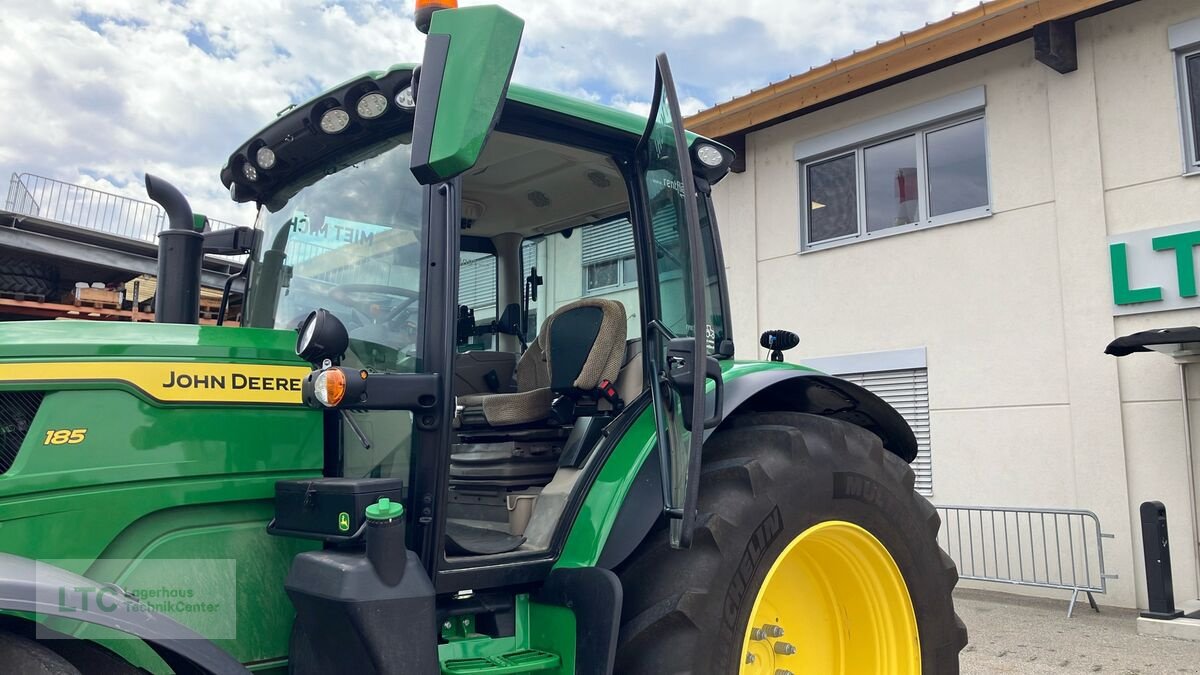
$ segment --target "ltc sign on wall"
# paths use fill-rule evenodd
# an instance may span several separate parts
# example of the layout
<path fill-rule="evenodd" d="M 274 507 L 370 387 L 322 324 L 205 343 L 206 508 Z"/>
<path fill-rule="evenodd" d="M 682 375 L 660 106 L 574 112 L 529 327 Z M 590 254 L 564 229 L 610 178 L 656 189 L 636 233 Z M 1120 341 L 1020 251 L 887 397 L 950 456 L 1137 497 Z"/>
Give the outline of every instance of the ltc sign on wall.
<path fill-rule="evenodd" d="M 1197 287 L 1196 247 L 1200 244 L 1200 223 L 1194 222 L 1116 235 L 1108 238 L 1111 268 L 1112 294 L 1115 315 L 1122 315 L 1200 307 L 1200 294 Z"/>

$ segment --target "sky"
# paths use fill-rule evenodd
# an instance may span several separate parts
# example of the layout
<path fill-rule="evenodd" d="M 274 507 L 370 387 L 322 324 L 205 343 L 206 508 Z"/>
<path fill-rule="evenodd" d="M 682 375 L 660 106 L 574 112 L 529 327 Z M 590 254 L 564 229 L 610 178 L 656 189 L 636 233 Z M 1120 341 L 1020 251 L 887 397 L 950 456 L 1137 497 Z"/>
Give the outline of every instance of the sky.
<path fill-rule="evenodd" d="M 412 0 L 0 0 L 0 176 L 26 172 L 145 200 L 143 176 L 148 171 L 175 183 L 188 196 L 197 212 L 243 225 L 253 221 L 253 206 L 232 203 L 217 176 L 229 154 L 288 105 L 302 103 L 324 89 L 369 70 L 420 60 L 424 37 L 414 28 Z M 497 0 L 527 22 L 514 80 L 646 114 L 653 84 L 655 54 L 665 51 L 670 59 L 684 114 L 695 112 L 977 4 L 961 0 Z M 461 0 L 462 6 L 484 3 Z"/>

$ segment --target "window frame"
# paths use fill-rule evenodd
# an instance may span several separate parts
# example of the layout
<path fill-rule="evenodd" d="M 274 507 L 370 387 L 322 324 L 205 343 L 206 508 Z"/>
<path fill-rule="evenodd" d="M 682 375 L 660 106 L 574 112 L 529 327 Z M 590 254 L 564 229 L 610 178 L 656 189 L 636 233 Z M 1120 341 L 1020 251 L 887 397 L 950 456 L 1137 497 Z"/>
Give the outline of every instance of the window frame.
<path fill-rule="evenodd" d="M 837 247 L 944 225 L 969 221 L 991 216 L 993 200 L 986 110 L 978 109 L 972 111 L 893 131 L 889 133 L 863 139 L 855 143 L 796 160 L 800 198 L 799 254 Z M 928 135 L 960 125 L 981 120 L 983 127 L 983 150 L 987 204 L 936 216 L 930 216 L 930 200 L 928 158 Z M 917 218 L 915 222 L 871 231 L 867 230 L 865 155 L 867 149 L 909 137 L 913 139 L 917 173 L 918 191 Z M 852 154 L 855 159 L 855 182 L 858 226 L 856 232 L 842 236 L 810 242 L 810 216 L 811 200 L 809 196 L 808 171 L 810 166 Z"/>
<path fill-rule="evenodd" d="M 1195 117 L 1200 111 L 1192 110 L 1191 91 L 1187 69 L 1187 61 L 1192 58 L 1200 59 L 1200 44 L 1192 44 L 1174 50 L 1174 59 L 1179 96 L 1177 101 L 1181 127 L 1182 157 L 1184 163 L 1183 175 L 1200 175 L 1200 152 L 1197 147 L 1200 143 L 1200 129 L 1196 129 Z"/>
<path fill-rule="evenodd" d="M 606 294 L 611 292 L 637 287 L 636 266 L 636 257 L 632 254 L 616 257 L 592 261 L 582 266 L 583 278 L 583 297 Z M 591 267 L 615 263 L 617 272 L 617 283 L 588 289 L 588 272 Z M 631 280 L 626 279 L 624 262 L 628 260 L 634 260 L 635 270 L 635 277 Z"/>

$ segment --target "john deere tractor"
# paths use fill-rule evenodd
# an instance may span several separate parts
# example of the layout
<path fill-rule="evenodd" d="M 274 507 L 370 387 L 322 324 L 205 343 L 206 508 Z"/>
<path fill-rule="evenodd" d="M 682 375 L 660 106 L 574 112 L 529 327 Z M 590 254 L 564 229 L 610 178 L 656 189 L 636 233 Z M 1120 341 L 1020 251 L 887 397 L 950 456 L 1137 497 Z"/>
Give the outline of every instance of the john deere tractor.
<path fill-rule="evenodd" d="M 936 545 L 936 511 L 914 491 L 915 436 L 898 413 L 866 389 L 782 360 L 796 336 L 778 329 L 760 337 L 776 361 L 735 361 L 725 270 L 709 192 L 735 159 L 729 147 L 684 131 L 667 58 L 659 55 L 649 118 L 509 83 L 524 22 L 498 7 L 421 1 L 416 18 L 428 35 L 422 64 L 395 66 L 346 81 L 278 117 L 234 151 L 220 175 L 234 200 L 258 205 L 256 227 L 207 232 L 177 189 L 148 175 L 147 190 L 169 213 L 171 228 L 161 235 L 155 324 L 44 322 L 0 325 L 0 671 L 25 673 L 242 672 L 455 674 L 568 673 L 953 673 L 967 636 L 952 607 L 955 567 Z M 240 326 L 198 326 L 199 263 L 208 253 L 249 255 L 226 291 L 243 303 Z M 744 355 L 760 336 L 736 336 Z"/>

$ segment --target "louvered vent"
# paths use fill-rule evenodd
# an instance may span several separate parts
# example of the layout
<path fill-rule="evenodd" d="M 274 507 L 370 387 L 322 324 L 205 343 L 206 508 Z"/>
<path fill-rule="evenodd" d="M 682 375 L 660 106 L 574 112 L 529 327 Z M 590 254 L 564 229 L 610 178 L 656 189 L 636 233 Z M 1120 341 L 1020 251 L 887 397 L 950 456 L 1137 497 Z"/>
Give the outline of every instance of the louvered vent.
<path fill-rule="evenodd" d="M 879 396 L 901 413 L 914 432 L 918 445 L 918 454 L 912 465 L 916 476 L 915 489 L 922 495 L 932 495 L 932 470 L 930 440 L 928 387 L 927 368 L 920 368 L 864 373 L 839 374 L 839 377 L 859 385 Z"/>
<path fill-rule="evenodd" d="M 589 225 L 582 229 L 581 256 L 581 262 L 585 265 L 605 260 L 617 259 L 633 255 L 634 251 L 634 244 L 632 226 L 629 220 L 625 218 L 620 218 L 611 221 Z"/>
<path fill-rule="evenodd" d="M 5 473 L 13 464 L 43 399 L 43 392 L 2 392 L 0 396 L 0 474 Z"/>

